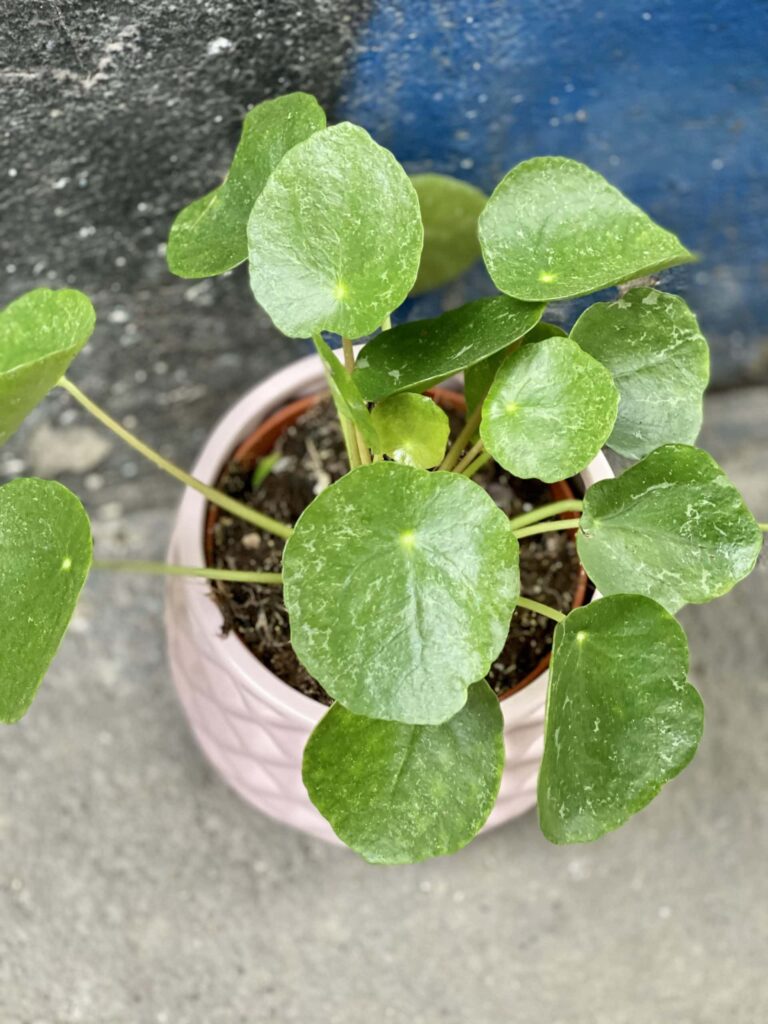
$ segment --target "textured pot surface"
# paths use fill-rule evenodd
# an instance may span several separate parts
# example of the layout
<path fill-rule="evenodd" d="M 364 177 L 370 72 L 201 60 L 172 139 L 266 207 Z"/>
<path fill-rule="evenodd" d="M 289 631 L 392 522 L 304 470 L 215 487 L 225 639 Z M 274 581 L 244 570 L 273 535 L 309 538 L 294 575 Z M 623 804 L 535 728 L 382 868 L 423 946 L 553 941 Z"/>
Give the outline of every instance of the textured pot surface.
<path fill-rule="evenodd" d="M 257 661 L 235 634 L 221 637 L 222 615 L 209 596 L 207 582 L 172 576 L 167 585 L 166 624 L 171 672 L 190 725 L 203 751 L 228 784 L 255 807 L 273 817 L 323 839 L 338 842 L 329 825 L 310 802 L 301 780 L 301 758 L 308 735 L 327 709 L 287 685 Z M 536 802 L 536 780 L 543 749 L 543 729 L 547 672 L 501 703 L 505 725 L 506 760 L 499 798 L 485 828 L 491 828 L 530 809 Z M 233 449 L 271 413 L 286 402 L 317 389 L 324 381 L 318 357 L 310 356 L 296 362 L 249 391 L 217 425 L 194 466 L 195 476 L 214 484 Z M 193 491 L 186 492 L 179 508 L 169 549 L 169 561 L 190 565 L 205 565 L 203 545 L 207 500 Z M 585 486 L 613 475 L 602 453 L 582 474 Z"/>

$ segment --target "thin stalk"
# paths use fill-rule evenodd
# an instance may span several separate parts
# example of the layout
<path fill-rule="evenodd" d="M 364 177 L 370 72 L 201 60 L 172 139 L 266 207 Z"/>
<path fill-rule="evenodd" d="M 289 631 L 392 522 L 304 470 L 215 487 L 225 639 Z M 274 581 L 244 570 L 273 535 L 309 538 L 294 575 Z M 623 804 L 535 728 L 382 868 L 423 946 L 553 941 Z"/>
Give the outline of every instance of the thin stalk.
<path fill-rule="evenodd" d="M 331 379 L 331 375 L 323 357 L 323 363 L 325 375 L 328 381 L 339 421 L 341 425 L 350 468 L 353 469 L 360 465 L 360 458 L 355 427 L 341 409 Z M 311 336 L 317 352 L 322 356 L 325 344 L 321 334 Z M 347 368 L 347 348 L 343 339 L 345 371 Z M 346 343 L 352 345 L 347 338 Z"/>
<path fill-rule="evenodd" d="M 544 616 L 558 623 L 563 621 L 566 617 L 563 613 L 547 605 L 531 599 L 519 597 L 517 601 L 517 605 Z"/>
<path fill-rule="evenodd" d="M 455 466 L 452 472 L 463 473 L 466 468 L 470 466 L 475 459 L 484 451 L 484 446 L 482 440 L 478 440 Z"/>
<path fill-rule="evenodd" d="M 516 530 L 547 518 L 551 518 L 565 512 L 580 512 L 584 503 L 577 499 L 565 499 L 541 506 L 529 512 L 513 518 L 509 521 L 512 528 Z"/>
<path fill-rule="evenodd" d="M 391 316 L 387 315 L 382 323 L 381 328 L 381 332 L 385 331 L 390 330 L 392 325 L 391 322 Z"/>
<path fill-rule="evenodd" d="M 358 464 L 366 465 L 371 463 L 371 456 L 368 448 L 359 429 L 354 424 L 350 424 L 351 430 L 354 434 L 354 438 L 359 460 Z M 350 338 L 342 337 L 342 344 L 345 370 L 351 375 L 354 371 L 355 363 L 354 346 L 353 342 Z"/>
<path fill-rule="evenodd" d="M 764 532 L 768 532 L 768 523 L 758 523 L 760 530 Z"/>
<path fill-rule="evenodd" d="M 93 568 L 101 570 L 128 572 L 166 576 L 198 577 L 213 580 L 233 582 L 273 584 L 282 584 L 282 574 L 272 572 L 253 572 L 210 567 L 201 567 L 174 565 L 160 562 L 124 560 L 94 560 Z"/>
<path fill-rule="evenodd" d="M 572 530 L 578 528 L 581 519 L 569 518 L 535 524 L 514 531 L 515 535 L 518 540 L 543 533 L 561 530 Z"/>
<path fill-rule="evenodd" d="M 463 471 L 462 475 L 472 478 L 478 471 L 492 459 L 491 453 L 483 452 L 468 466 Z"/>
<path fill-rule="evenodd" d="M 441 470 L 451 470 L 455 466 L 466 446 L 473 436 L 480 422 L 482 414 L 482 402 L 479 402 L 477 406 L 473 411 L 466 421 L 464 426 L 455 440 L 449 449 L 443 461 L 438 468 Z"/>
<path fill-rule="evenodd" d="M 293 531 L 291 527 L 240 502 L 219 490 L 202 482 L 168 460 L 136 437 L 87 396 L 72 382 L 66 377 L 62 377 L 58 383 L 65 390 L 87 411 L 123 441 L 153 464 L 181 483 L 203 495 L 211 503 L 241 519 L 284 539 L 290 537 Z"/>

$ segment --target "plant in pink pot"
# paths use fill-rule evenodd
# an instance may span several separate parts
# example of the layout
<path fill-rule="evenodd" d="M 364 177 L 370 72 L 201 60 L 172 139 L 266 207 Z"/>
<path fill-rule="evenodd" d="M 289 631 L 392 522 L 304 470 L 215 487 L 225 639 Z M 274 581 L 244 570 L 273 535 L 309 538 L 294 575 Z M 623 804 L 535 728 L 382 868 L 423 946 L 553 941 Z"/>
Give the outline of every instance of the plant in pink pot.
<path fill-rule="evenodd" d="M 537 778 L 541 830 L 554 843 L 588 842 L 626 822 L 692 759 L 702 732 L 703 704 L 687 677 L 688 647 L 675 611 L 723 595 L 755 567 L 764 532 L 712 457 L 696 447 L 709 354 L 695 318 L 681 298 L 644 285 L 588 307 L 568 333 L 542 319 L 550 302 L 596 292 L 693 259 L 684 247 L 595 172 L 565 157 L 534 158 L 510 170 L 489 198 L 463 183 L 436 174 L 412 178 L 359 126 L 329 126 L 313 97 L 295 93 L 252 109 L 225 183 L 181 212 L 171 228 L 167 258 L 172 272 L 192 278 L 222 273 L 247 260 L 254 297 L 285 336 L 312 339 L 317 353 L 257 387 L 223 420 L 191 475 L 152 451 L 88 398 L 65 374 L 95 326 L 92 305 L 79 291 L 36 289 L 0 313 L 0 442 L 50 389 L 59 385 L 99 420 L 187 488 L 166 564 L 93 562 L 89 520 L 76 496 L 56 482 L 27 478 L 0 487 L 0 719 L 14 723 L 27 711 L 61 639 L 91 567 L 169 575 L 169 638 L 173 673 L 194 731 L 214 763 L 255 804 L 316 834 L 336 837 L 373 863 L 412 862 L 457 851 L 483 829 L 531 805 Z M 481 255 L 499 292 L 433 318 L 391 327 L 390 316 L 411 292 L 448 281 Z M 551 605 L 532 567 L 549 552 L 572 562 L 573 579 Z M 600 452 L 604 445 L 636 462 L 613 479 Z M 464 373 L 464 398 L 438 386 Z M 217 605 L 207 591 L 193 577 L 215 580 Z M 341 359 L 328 347 L 327 334 L 341 337 Z"/>

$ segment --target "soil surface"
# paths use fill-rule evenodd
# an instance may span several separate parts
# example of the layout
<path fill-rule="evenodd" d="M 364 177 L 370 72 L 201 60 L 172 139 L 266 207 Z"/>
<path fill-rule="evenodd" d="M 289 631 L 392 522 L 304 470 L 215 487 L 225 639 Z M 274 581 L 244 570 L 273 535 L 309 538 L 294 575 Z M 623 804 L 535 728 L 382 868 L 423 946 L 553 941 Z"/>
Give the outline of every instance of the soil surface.
<path fill-rule="evenodd" d="M 222 475 L 218 485 L 228 493 L 278 519 L 293 523 L 318 493 L 345 473 L 347 465 L 342 434 L 329 399 L 306 411 L 277 442 L 274 451 L 279 456 L 267 476 L 254 490 L 253 471 L 231 461 Z M 281 588 L 271 585 L 215 583 L 212 591 L 224 617 L 224 633 L 234 630 L 256 657 L 289 685 L 327 705 L 333 703 L 321 685 L 306 672 L 290 646 L 290 628 Z M 579 566 L 574 539 L 569 534 L 556 532 L 522 540 L 520 561 L 522 594 L 566 612 L 570 609 L 579 577 Z M 517 608 L 507 642 L 487 679 L 499 695 L 513 688 L 529 674 L 550 650 L 554 623 L 537 614 Z M 213 527 L 212 566 L 254 571 L 280 571 L 283 541 L 223 512 Z M 516 516 L 550 500 L 547 486 L 538 482 L 517 480 L 492 463 L 474 476 L 508 515 Z"/>

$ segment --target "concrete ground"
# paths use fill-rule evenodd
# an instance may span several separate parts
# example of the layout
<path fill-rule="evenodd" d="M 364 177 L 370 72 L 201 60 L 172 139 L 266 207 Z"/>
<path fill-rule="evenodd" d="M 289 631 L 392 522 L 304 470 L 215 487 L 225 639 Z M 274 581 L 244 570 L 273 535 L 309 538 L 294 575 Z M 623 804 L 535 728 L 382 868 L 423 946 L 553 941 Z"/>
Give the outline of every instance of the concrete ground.
<path fill-rule="evenodd" d="M 277 825 L 249 809 L 217 779 L 192 741 L 168 681 L 161 624 L 162 584 L 156 579 L 94 575 L 40 699 L 24 723 L 0 733 L 0 1021 L 4 1024 L 222 1024 L 300 1021 L 304 1024 L 509 1024 L 762 1024 L 768 1017 L 768 895 L 766 850 L 768 838 L 768 561 L 767 556 L 754 576 L 715 606 L 686 609 L 682 615 L 692 646 L 693 674 L 708 707 L 706 735 L 695 763 L 629 826 L 591 846 L 556 848 L 543 841 L 533 814 L 480 840 L 452 859 L 384 870 Z M 97 542 L 104 548 L 160 557 L 166 543 L 176 491 L 115 447 L 106 449 L 71 416 L 54 436 L 39 417 L 26 429 L 0 470 L 60 473 L 82 493 L 94 513 Z M 710 397 L 702 444 L 720 459 L 755 511 L 768 518 L 768 390 L 755 389 Z M 186 460 L 206 423 L 197 418 L 195 436 L 179 430 L 181 393 L 160 408 L 149 432 Z M 227 388 L 208 393 L 206 410 L 219 398 L 222 410 L 241 379 L 235 364 Z M 152 481 L 143 511 L 133 481 Z"/>

